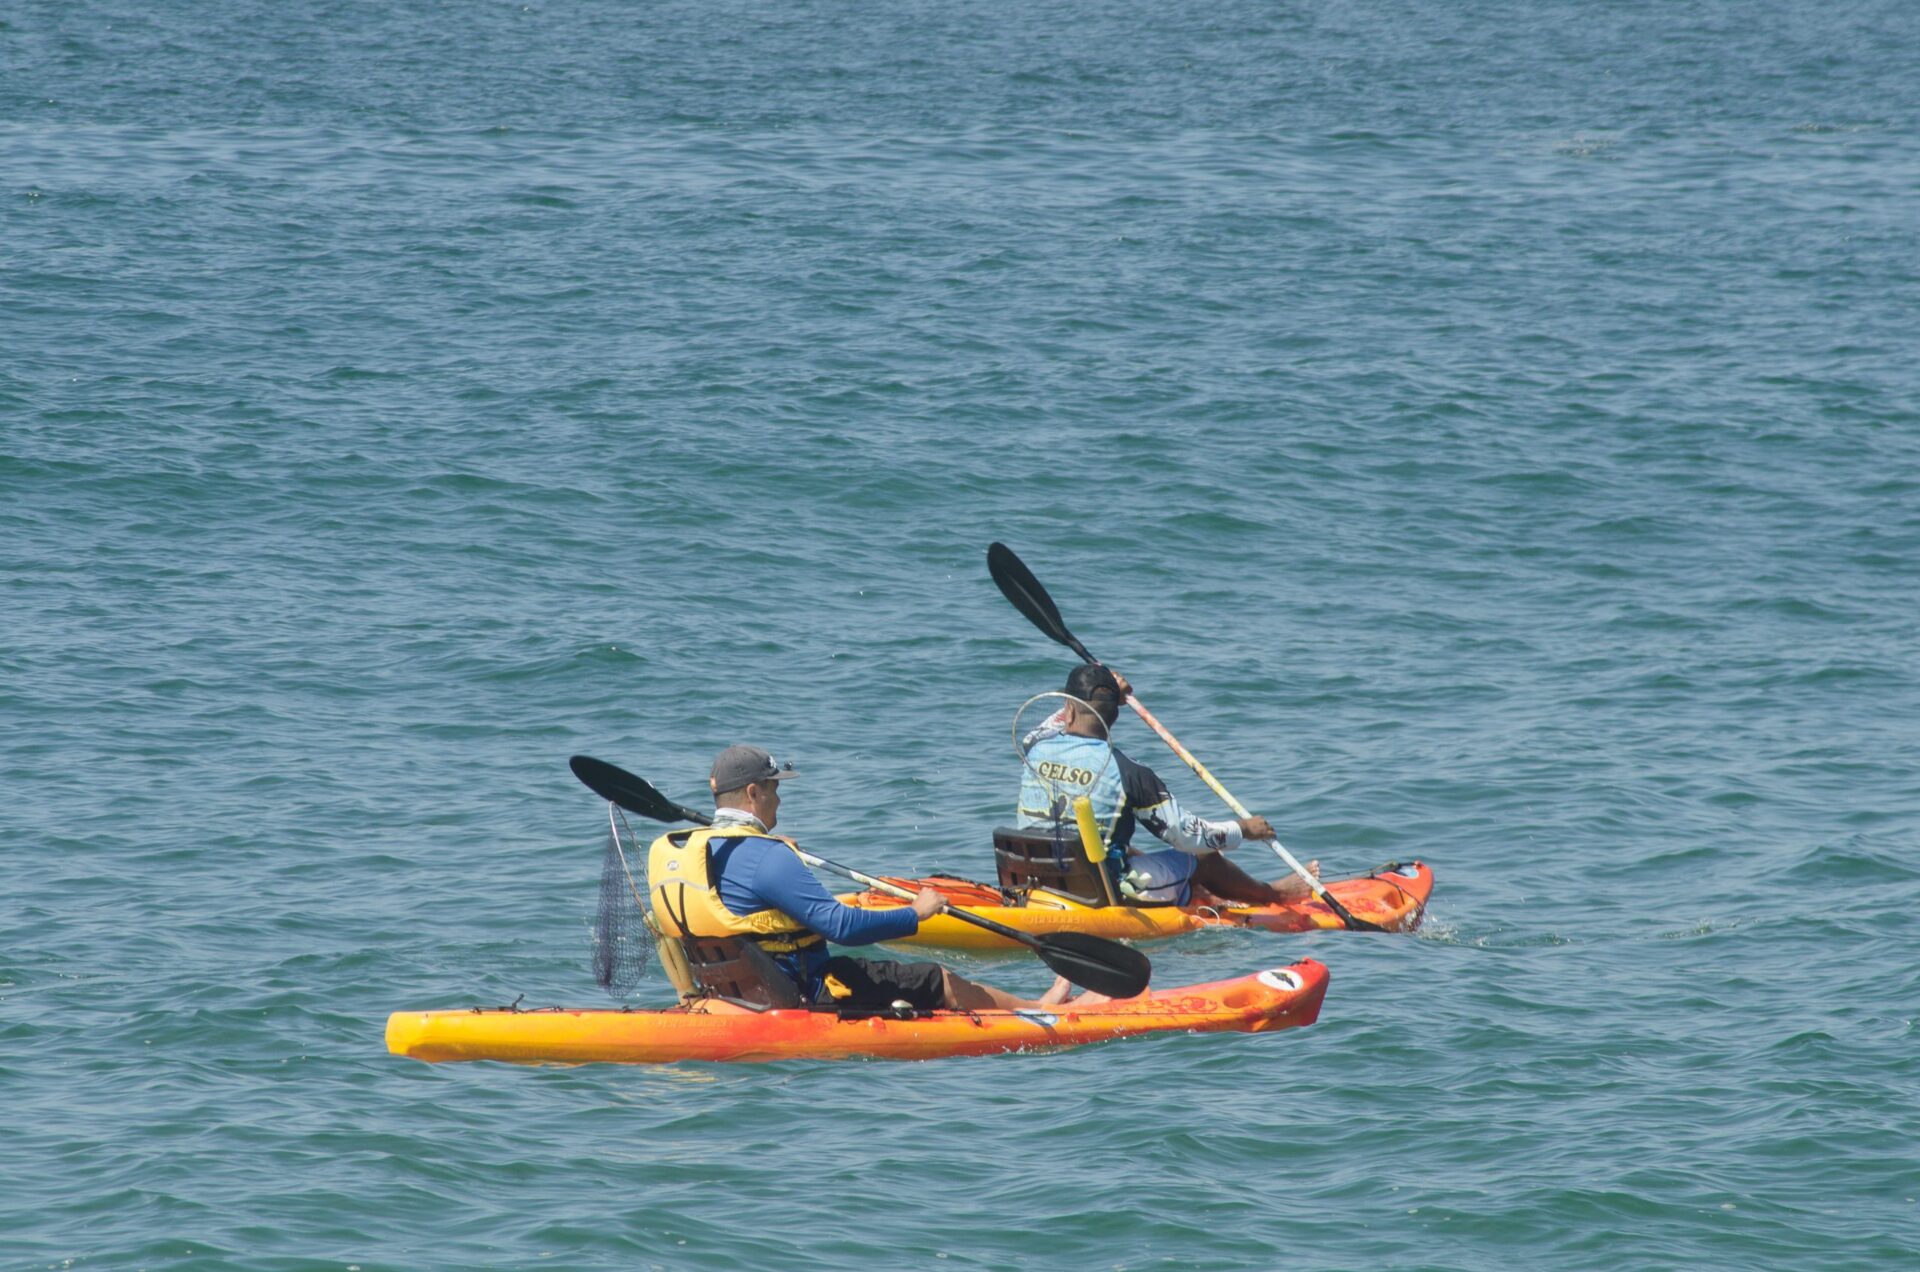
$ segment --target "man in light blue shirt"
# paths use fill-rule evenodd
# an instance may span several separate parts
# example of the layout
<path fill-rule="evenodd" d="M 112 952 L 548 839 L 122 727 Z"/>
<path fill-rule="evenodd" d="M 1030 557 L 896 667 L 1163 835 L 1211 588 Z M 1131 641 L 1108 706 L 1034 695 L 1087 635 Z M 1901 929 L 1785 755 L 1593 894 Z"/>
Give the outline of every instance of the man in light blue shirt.
<path fill-rule="evenodd" d="M 1159 776 L 1112 745 L 1108 737 L 1131 687 L 1111 669 L 1099 664 L 1085 664 L 1071 672 L 1065 690 L 1069 704 L 1021 740 L 1026 766 L 1016 818 L 1021 829 L 1048 829 L 1072 825 L 1072 799 L 1085 794 L 1093 803 L 1096 821 L 1106 830 L 1108 868 L 1120 892 L 1144 901 L 1190 903 L 1197 887 L 1219 899 L 1253 905 L 1285 904 L 1308 895 L 1305 883 L 1293 876 L 1272 884 L 1255 879 L 1222 855 L 1247 840 L 1273 840 L 1274 830 L 1264 817 L 1211 821 L 1183 810 Z M 1153 851 L 1132 847 L 1136 826 L 1142 826 L 1170 847 Z"/>

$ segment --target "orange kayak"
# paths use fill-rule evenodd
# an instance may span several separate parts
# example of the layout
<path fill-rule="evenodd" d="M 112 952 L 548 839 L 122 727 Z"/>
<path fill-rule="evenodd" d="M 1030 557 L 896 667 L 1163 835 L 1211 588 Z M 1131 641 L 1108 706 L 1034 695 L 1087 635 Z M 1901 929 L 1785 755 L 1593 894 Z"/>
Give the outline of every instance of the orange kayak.
<path fill-rule="evenodd" d="M 1019 905 L 1011 905 L 997 887 L 939 874 L 921 879 L 894 879 L 889 881 L 914 890 L 926 885 L 940 891 L 951 902 L 1004 925 L 1036 935 L 1064 932 L 1078 932 L 1113 939 L 1140 940 L 1167 938 L 1211 926 L 1238 926 L 1277 932 L 1343 929 L 1343 921 L 1321 902 L 1311 898 L 1276 906 L 1243 906 L 1223 902 L 1211 905 L 1093 906 L 1067 896 L 1036 889 Z M 1434 883 L 1432 870 L 1422 862 L 1389 865 L 1370 875 L 1327 883 L 1328 890 L 1357 917 L 1392 930 L 1411 931 L 1419 925 Z M 980 950 L 1020 948 L 1014 941 L 945 915 L 939 915 L 922 923 L 916 933 L 895 944 Z M 840 895 L 840 901 L 869 909 L 895 908 L 909 903 L 884 892 L 867 891 Z"/>
<path fill-rule="evenodd" d="M 1303 960 L 1286 967 L 1218 982 L 1152 991 L 1137 998 L 1079 1008 L 1070 1002 L 1049 1010 L 934 1011 L 907 1020 L 876 1017 L 844 1019 L 833 1009 L 757 1011 L 715 999 L 665 1009 L 628 1011 L 596 1009 L 405 1011 L 391 1014 L 385 1036 L 390 1053 L 428 1061 L 491 1060 L 524 1063 L 735 1061 L 866 1058 L 910 1060 L 1057 1049 L 1152 1033 L 1265 1032 L 1313 1024 L 1328 988 L 1328 970 L 1315 960 Z"/>

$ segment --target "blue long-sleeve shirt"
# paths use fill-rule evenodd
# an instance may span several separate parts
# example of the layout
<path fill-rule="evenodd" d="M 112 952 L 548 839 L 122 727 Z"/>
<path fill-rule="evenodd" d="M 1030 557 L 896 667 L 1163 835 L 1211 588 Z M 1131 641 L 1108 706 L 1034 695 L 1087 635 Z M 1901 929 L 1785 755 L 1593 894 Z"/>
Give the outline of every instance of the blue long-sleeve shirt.
<path fill-rule="evenodd" d="M 849 906 L 836 899 L 785 844 L 764 835 L 756 820 L 736 814 L 732 817 L 716 817 L 716 837 L 710 841 L 710 857 L 721 903 L 733 913 L 742 915 L 773 907 L 837 945 L 862 945 L 902 938 L 917 932 L 919 917 L 908 907 L 868 910 Z M 824 965 L 829 956 L 823 946 L 774 957 L 811 1002 L 819 996 Z M 736 829 L 741 838 L 721 838 Z"/>

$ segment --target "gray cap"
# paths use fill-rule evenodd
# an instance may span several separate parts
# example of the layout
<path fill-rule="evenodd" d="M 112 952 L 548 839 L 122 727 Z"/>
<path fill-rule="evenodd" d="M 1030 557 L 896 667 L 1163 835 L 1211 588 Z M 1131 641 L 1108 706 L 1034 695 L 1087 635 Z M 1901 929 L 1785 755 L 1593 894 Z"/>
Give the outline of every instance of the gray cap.
<path fill-rule="evenodd" d="M 792 765 L 778 766 L 766 750 L 749 745 L 733 745 L 721 752 L 714 762 L 710 776 L 714 792 L 721 793 L 735 790 L 754 782 L 777 781 L 798 776 Z"/>

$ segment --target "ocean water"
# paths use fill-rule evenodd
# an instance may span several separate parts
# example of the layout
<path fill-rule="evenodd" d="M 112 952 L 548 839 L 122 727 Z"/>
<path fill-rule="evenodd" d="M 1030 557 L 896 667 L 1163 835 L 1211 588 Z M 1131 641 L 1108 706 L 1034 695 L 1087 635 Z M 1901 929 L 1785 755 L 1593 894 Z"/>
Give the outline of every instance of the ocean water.
<path fill-rule="evenodd" d="M 74 1269 L 834 1268 L 1902 1268 L 1920 1260 L 1920 75 L 1920 8 L 1894 0 L 1011 3 L 65 3 L 11 0 L 0 16 L 0 1267 Z M 384 1054 L 383 1021 L 396 1008 L 603 1002 L 586 964 L 603 808 L 567 774 L 569 753 L 600 754 L 691 800 L 720 746 L 754 740 L 803 766 L 781 826 L 834 858 L 890 872 L 992 873 L 986 835 L 1013 803 L 1012 715 L 1071 666 L 993 590 L 982 553 L 997 538 L 1022 553 L 1082 636 L 1240 797 L 1335 873 L 1418 856 L 1438 871 L 1430 920 L 1417 937 L 1211 931 L 1148 948 L 1163 986 L 1318 957 L 1334 979 L 1318 1025 L 1270 1036 L 1161 1037 L 1067 1053 L 934 1062 L 549 1068 L 420 1064 Z M 1140 725 L 1120 736 L 1197 810 L 1219 806 Z M 1033 991 L 1049 978 L 1029 959 L 953 957 L 964 973 Z"/>

